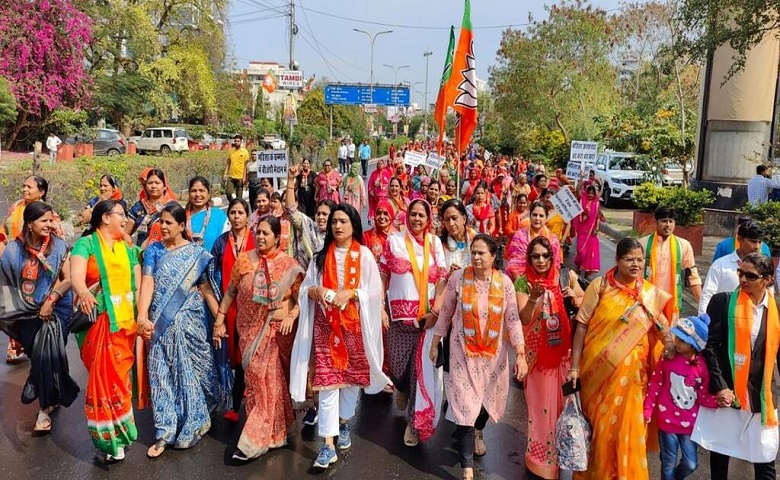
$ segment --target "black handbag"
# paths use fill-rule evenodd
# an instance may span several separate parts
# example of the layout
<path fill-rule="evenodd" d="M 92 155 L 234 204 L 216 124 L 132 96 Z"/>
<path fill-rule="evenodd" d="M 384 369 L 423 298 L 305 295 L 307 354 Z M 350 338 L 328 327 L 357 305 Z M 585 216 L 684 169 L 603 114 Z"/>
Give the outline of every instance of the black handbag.
<path fill-rule="evenodd" d="M 76 303 L 74 309 L 74 310 L 68 323 L 68 329 L 70 333 L 79 333 L 88 329 L 95 323 L 98 315 L 96 306 L 91 309 L 88 313 L 84 313 L 81 309 L 78 303 Z M 94 295 L 100 284 L 97 283 L 88 289 Z"/>

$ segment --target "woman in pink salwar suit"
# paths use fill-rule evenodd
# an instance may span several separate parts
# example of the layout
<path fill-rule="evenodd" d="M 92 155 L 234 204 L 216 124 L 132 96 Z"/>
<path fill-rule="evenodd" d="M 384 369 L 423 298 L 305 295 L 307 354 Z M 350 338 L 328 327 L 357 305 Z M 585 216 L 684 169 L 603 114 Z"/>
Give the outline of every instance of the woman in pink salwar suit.
<path fill-rule="evenodd" d="M 391 169 L 387 167 L 384 158 L 379 158 L 376 169 L 369 178 L 368 187 L 368 218 L 373 221 L 376 207 L 382 198 L 387 198 L 389 185 L 392 175 Z"/>
<path fill-rule="evenodd" d="M 589 185 L 586 190 L 586 194 L 582 196 L 581 201 L 583 212 L 572 220 L 572 225 L 576 232 L 577 244 L 577 252 L 574 261 L 580 271 L 580 275 L 588 275 L 600 272 L 600 251 L 599 240 L 597 235 L 599 227 L 600 215 L 600 208 L 598 195 L 595 186 Z"/>

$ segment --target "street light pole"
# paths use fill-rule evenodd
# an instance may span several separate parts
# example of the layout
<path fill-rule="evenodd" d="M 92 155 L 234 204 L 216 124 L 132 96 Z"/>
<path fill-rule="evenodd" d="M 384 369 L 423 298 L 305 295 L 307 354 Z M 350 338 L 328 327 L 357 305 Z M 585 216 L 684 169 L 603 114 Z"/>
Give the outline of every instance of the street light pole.
<path fill-rule="evenodd" d="M 393 101 L 394 105 L 394 114 L 398 117 L 398 107 L 397 80 L 398 72 L 402 69 L 411 67 L 408 65 L 404 65 L 397 67 L 387 64 L 383 64 L 383 66 L 387 67 L 394 71 L 394 75 L 393 90 L 394 97 Z"/>
<path fill-rule="evenodd" d="M 424 133 L 427 140 L 428 134 L 428 73 L 429 59 L 433 52 L 431 51 L 425 51 L 423 55 L 426 61 L 426 75 L 425 80 L 424 103 L 424 111 L 423 109 L 424 117 Z"/>
<path fill-rule="evenodd" d="M 374 73 L 373 67 L 374 55 L 374 44 L 378 36 L 384 34 L 389 34 L 393 32 L 393 30 L 382 31 L 372 34 L 364 30 L 353 28 L 353 31 L 365 34 L 369 37 L 370 43 L 370 78 L 369 83 L 371 95 L 371 103 L 373 103 L 373 95 Z"/>

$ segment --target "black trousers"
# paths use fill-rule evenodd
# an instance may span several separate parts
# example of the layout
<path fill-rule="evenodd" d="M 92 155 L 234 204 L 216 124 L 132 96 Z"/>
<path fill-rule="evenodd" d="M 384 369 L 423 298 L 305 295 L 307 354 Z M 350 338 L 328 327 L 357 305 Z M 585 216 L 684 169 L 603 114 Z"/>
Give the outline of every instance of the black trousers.
<path fill-rule="evenodd" d="M 249 199 L 250 213 L 255 210 L 256 206 L 256 196 L 260 189 L 260 184 L 259 180 L 250 180 L 248 186 L 249 195 Z"/>
<path fill-rule="evenodd" d="M 361 163 L 362 173 L 363 177 L 367 177 L 367 166 L 368 160 L 366 159 L 361 159 Z"/>
<path fill-rule="evenodd" d="M 453 436 L 457 442 L 457 446 L 460 460 L 461 468 L 474 468 L 475 431 L 484 429 L 490 416 L 483 406 L 476 420 L 474 426 L 469 426 L 457 425 Z"/>
<path fill-rule="evenodd" d="M 710 467 L 712 480 L 728 480 L 728 469 L 730 457 L 725 455 L 714 452 L 710 452 Z M 766 463 L 753 463 L 755 480 L 775 480 L 776 476 L 775 461 Z"/>
<path fill-rule="evenodd" d="M 349 169 L 349 164 L 347 159 L 345 157 L 344 159 L 340 158 L 338 159 L 339 163 L 339 171 L 342 173 L 347 173 Z"/>

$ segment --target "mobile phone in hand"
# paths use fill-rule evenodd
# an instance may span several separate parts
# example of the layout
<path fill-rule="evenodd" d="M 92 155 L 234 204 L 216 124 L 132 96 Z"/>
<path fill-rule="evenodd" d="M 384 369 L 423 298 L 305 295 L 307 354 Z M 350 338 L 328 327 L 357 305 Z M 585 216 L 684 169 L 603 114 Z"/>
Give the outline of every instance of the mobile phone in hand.
<path fill-rule="evenodd" d="M 571 395 L 577 392 L 581 391 L 582 387 L 581 381 L 578 377 L 573 386 L 571 382 L 565 382 L 562 386 L 562 393 L 564 397 Z"/>

